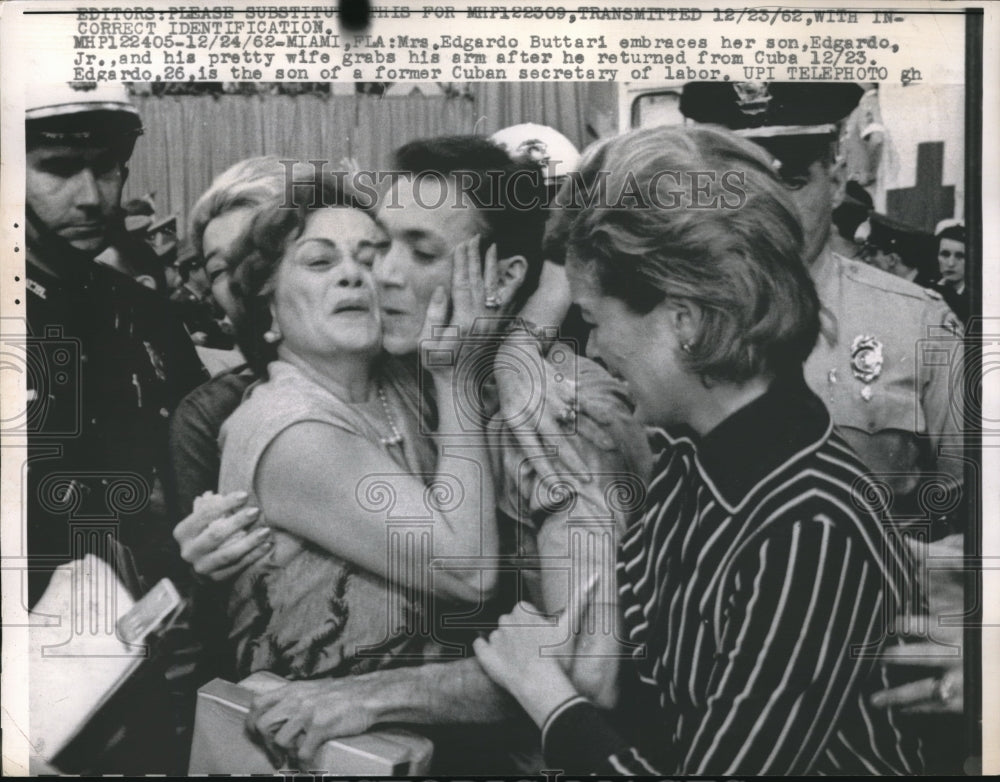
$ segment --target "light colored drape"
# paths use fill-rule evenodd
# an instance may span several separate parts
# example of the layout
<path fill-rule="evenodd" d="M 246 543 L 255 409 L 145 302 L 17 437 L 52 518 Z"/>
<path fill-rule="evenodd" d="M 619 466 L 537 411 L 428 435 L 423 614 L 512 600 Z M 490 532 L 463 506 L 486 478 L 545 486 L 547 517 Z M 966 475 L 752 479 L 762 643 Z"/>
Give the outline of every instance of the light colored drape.
<path fill-rule="evenodd" d="M 179 233 L 186 236 L 188 211 L 214 177 L 239 160 L 253 156 L 271 154 L 290 159 L 328 161 L 332 170 L 346 154 L 355 157 L 363 168 L 387 169 L 394 149 L 413 139 L 444 134 L 489 134 L 501 128 L 523 122 L 536 122 L 557 128 L 580 148 L 587 143 L 586 112 L 589 85 L 581 83 L 479 83 L 470 85 L 471 98 L 412 95 L 381 98 L 365 95 L 307 95 L 134 96 L 146 129 L 131 160 L 125 199 L 154 192 L 159 217 L 177 213 Z"/>

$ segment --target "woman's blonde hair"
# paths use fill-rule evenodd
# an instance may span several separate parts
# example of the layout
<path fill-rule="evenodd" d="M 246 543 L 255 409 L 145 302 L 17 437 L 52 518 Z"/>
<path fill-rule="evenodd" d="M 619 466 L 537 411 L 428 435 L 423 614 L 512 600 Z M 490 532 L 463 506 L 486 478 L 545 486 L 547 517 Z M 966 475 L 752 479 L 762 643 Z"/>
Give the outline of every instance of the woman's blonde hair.
<path fill-rule="evenodd" d="M 642 129 L 611 139 L 586 152 L 578 175 L 565 184 L 558 200 L 564 206 L 552 229 L 552 236 L 566 240 L 569 263 L 585 266 L 604 294 L 621 299 L 631 310 L 645 314 L 666 299 L 690 303 L 701 313 L 699 329 L 683 355 L 690 369 L 707 380 L 741 382 L 763 373 L 800 367 L 813 349 L 819 330 L 819 302 L 802 259 L 803 234 L 796 209 L 765 152 L 731 132 L 710 127 Z"/>
<path fill-rule="evenodd" d="M 189 236 L 197 254 L 202 255 L 202 241 L 205 229 L 212 220 L 234 210 L 244 208 L 258 208 L 279 198 L 285 186 L 286 169 L 276 156 L 261 156 L 246 159 L 236 163 L 215 178 L 209 187 L 197 200 L 191 211 Z"/>

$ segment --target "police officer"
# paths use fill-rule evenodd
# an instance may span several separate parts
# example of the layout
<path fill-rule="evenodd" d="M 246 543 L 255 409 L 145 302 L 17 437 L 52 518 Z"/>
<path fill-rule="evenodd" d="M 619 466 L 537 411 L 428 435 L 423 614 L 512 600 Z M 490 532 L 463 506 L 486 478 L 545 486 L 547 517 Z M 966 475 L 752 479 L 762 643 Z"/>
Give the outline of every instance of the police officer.
<path fill-rule="evenodd" d="M 129 159 L 143 125 L 122 86 L 66 83 L 27 90 L 26 122 L 26 276 L 29 346 L 37 371 L 29 375 L 28 551 L 32 562 L 31 603 L 38 599 L 53 567 L 92 549 L 93 536 L 80 527 L 80 518 L 98 519 L 103 526 L 98 554 L 115 560 L 117 565 L 132 559 L 141 578 L 130 586 L 140 589 L 169 572 L 171 523 L 154 513 L 158 495 L 156 481 L 164 463 L 167 420 L 176 402 L 206 377 L 188 336 L 162 297 L 116 270 L 94 261 L 120 231 L 120 201 Z"/>
<path fill-rule="evenodd" d="M 862 259 L 875 267 L 925 288 L 932 287 L 935 276 L 928 266 L 928 250 L 933 244 L 933 237 L 917 228 L 883 214 L 873 212 L 868 219 L 870 229 L 861 253 Z"/>
<path fill-rule="evenodd" d="M 939 294 L 856 260 L 847 259 L 829 250 L 832 208 L 836 193 L 838 123 L 854 109 L 863 91 L 857 85 L 845 83 L 716 82 L 685 85 L 680 111 L 695 122 L 719 124 L 755 141 L 771 154 L 799 209 L 805 234 L 805 257 L 824 309 L 822 336 L 805 366 L 806 381 L 828 406 L 839 432 L 892 493 L 890 510 L 898 520 L 930 522 L 932 537 L 943 537 L 961 523 L 963 387 L 960 325 Z"/>
<path fill-rule="evenodd" d="M 207 377 L 189 337 L 163 297 L 119 271 L 94 260 L 122 234 L 120 201 L 129 159 L 143 125 L 122 86 L 63 84 L 26 90 L 26 276 L 29 361 L 35 370 L 27 375 L 29 431 L 26 505 L 30 606 L 37 602 L 57 565 L 91 552 L 109 561 L 135 597 L 165 575 L 183 579 L 186 572 L 171 536 L 173 521 L 165 516 L 159 482 L 166 463 L 166 428 L 171 411 L 182 397 Z M 175 744 L 168 690 L 161 668 L 150 664 L 140 676 L 141 705 L 128 704 L 123 695 L 55 760 L 62 770 L 89 773 L 181 772 L 182 751 Z"/>
<path fill-rule="evenodd" d="M 173 266 L 182 281 L 169 295 L 169 299 L 190 333 L 193 341 L 196 345 L 223 350 L 231 350 L 235 344 L 233 338 L 224 331 L 221 324 L 225 314 L 212 296 L 211 285 L 203 261 L 190 246 L 182 248 L 177 261 Z"/>

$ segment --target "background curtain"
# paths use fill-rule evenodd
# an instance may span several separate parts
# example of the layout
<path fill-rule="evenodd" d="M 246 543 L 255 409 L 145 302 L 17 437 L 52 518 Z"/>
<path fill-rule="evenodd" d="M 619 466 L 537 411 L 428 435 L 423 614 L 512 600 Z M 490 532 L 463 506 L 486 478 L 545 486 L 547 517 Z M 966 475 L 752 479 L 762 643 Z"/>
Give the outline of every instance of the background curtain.
<path fill-rule="evenodd" d="M 444 134 L 488 134 L 510 125 L 527 122 L 549 125 L 564 133 L 580 150 L 594 139 L 587 131 L 587 108 L 594 101 L 606 103 L 611 85 L 580 83 L 475 83 L 468 86 L 468 94 L 451 97 L 419 95 L 382 97 L 367 95 L 140 95 L 133 98 L 144 120 L 145 133 L 136 146 L 124 195 L 125 200 L 154 192 L 158 218 L 177 214 L 179 235 L 187 236 L 188 211 L 214 177 L 239 160 L 256 155 L 277 155 L 287 159 L 326 160 L 333 170 L 344 155 L 355 156 L 362 168 L 387 169 L 394 149 L 413 139 Z"/>

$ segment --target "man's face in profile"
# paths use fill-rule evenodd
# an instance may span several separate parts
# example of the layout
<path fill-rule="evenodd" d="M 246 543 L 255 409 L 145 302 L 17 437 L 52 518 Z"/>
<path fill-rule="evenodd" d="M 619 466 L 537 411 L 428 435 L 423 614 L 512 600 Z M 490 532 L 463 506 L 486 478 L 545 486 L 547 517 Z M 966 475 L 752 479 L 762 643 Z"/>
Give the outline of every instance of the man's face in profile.
<path fill-rule="evenodd" d="M 757 139 L 751 139 L 779 162 L 778 172 L 798 212 L 804 235 L 803 260 L 807 266 L 812 265 L 824 250 L 830 235 L 833 209 L 836 204 L 838 192 L 842 190 L 840 183 L 843 166 L 836 164 L 831 142 L 826 138 L 807 135 Z"/>
<path fill-rule="evenodd" d="M 377 220 L 388 235 L 390 244 L 386 253 L 377 257 L 373 269 L 382 311 L 384 350 L 395 355 L 408 355 L 417 350 L 428 305 L 435 289 L 440 285 L 450 294 L 454 251 L 457 246 L 482 231 L 480 215 L 453 179 L 433 176 L 407 176 L 397 178 L 379 206 Z"/>
<path fill-rule="evenodd" d="M 81 252 L 94 255 L 107 246 L 109 229 L 120 203 L 126 172 L 119 158 L 111 148 L 97 144 L 56 144 L 39 144 L 28 151 L 26 162 L 26 203 L 46 230 L 54 234 Z"/>

